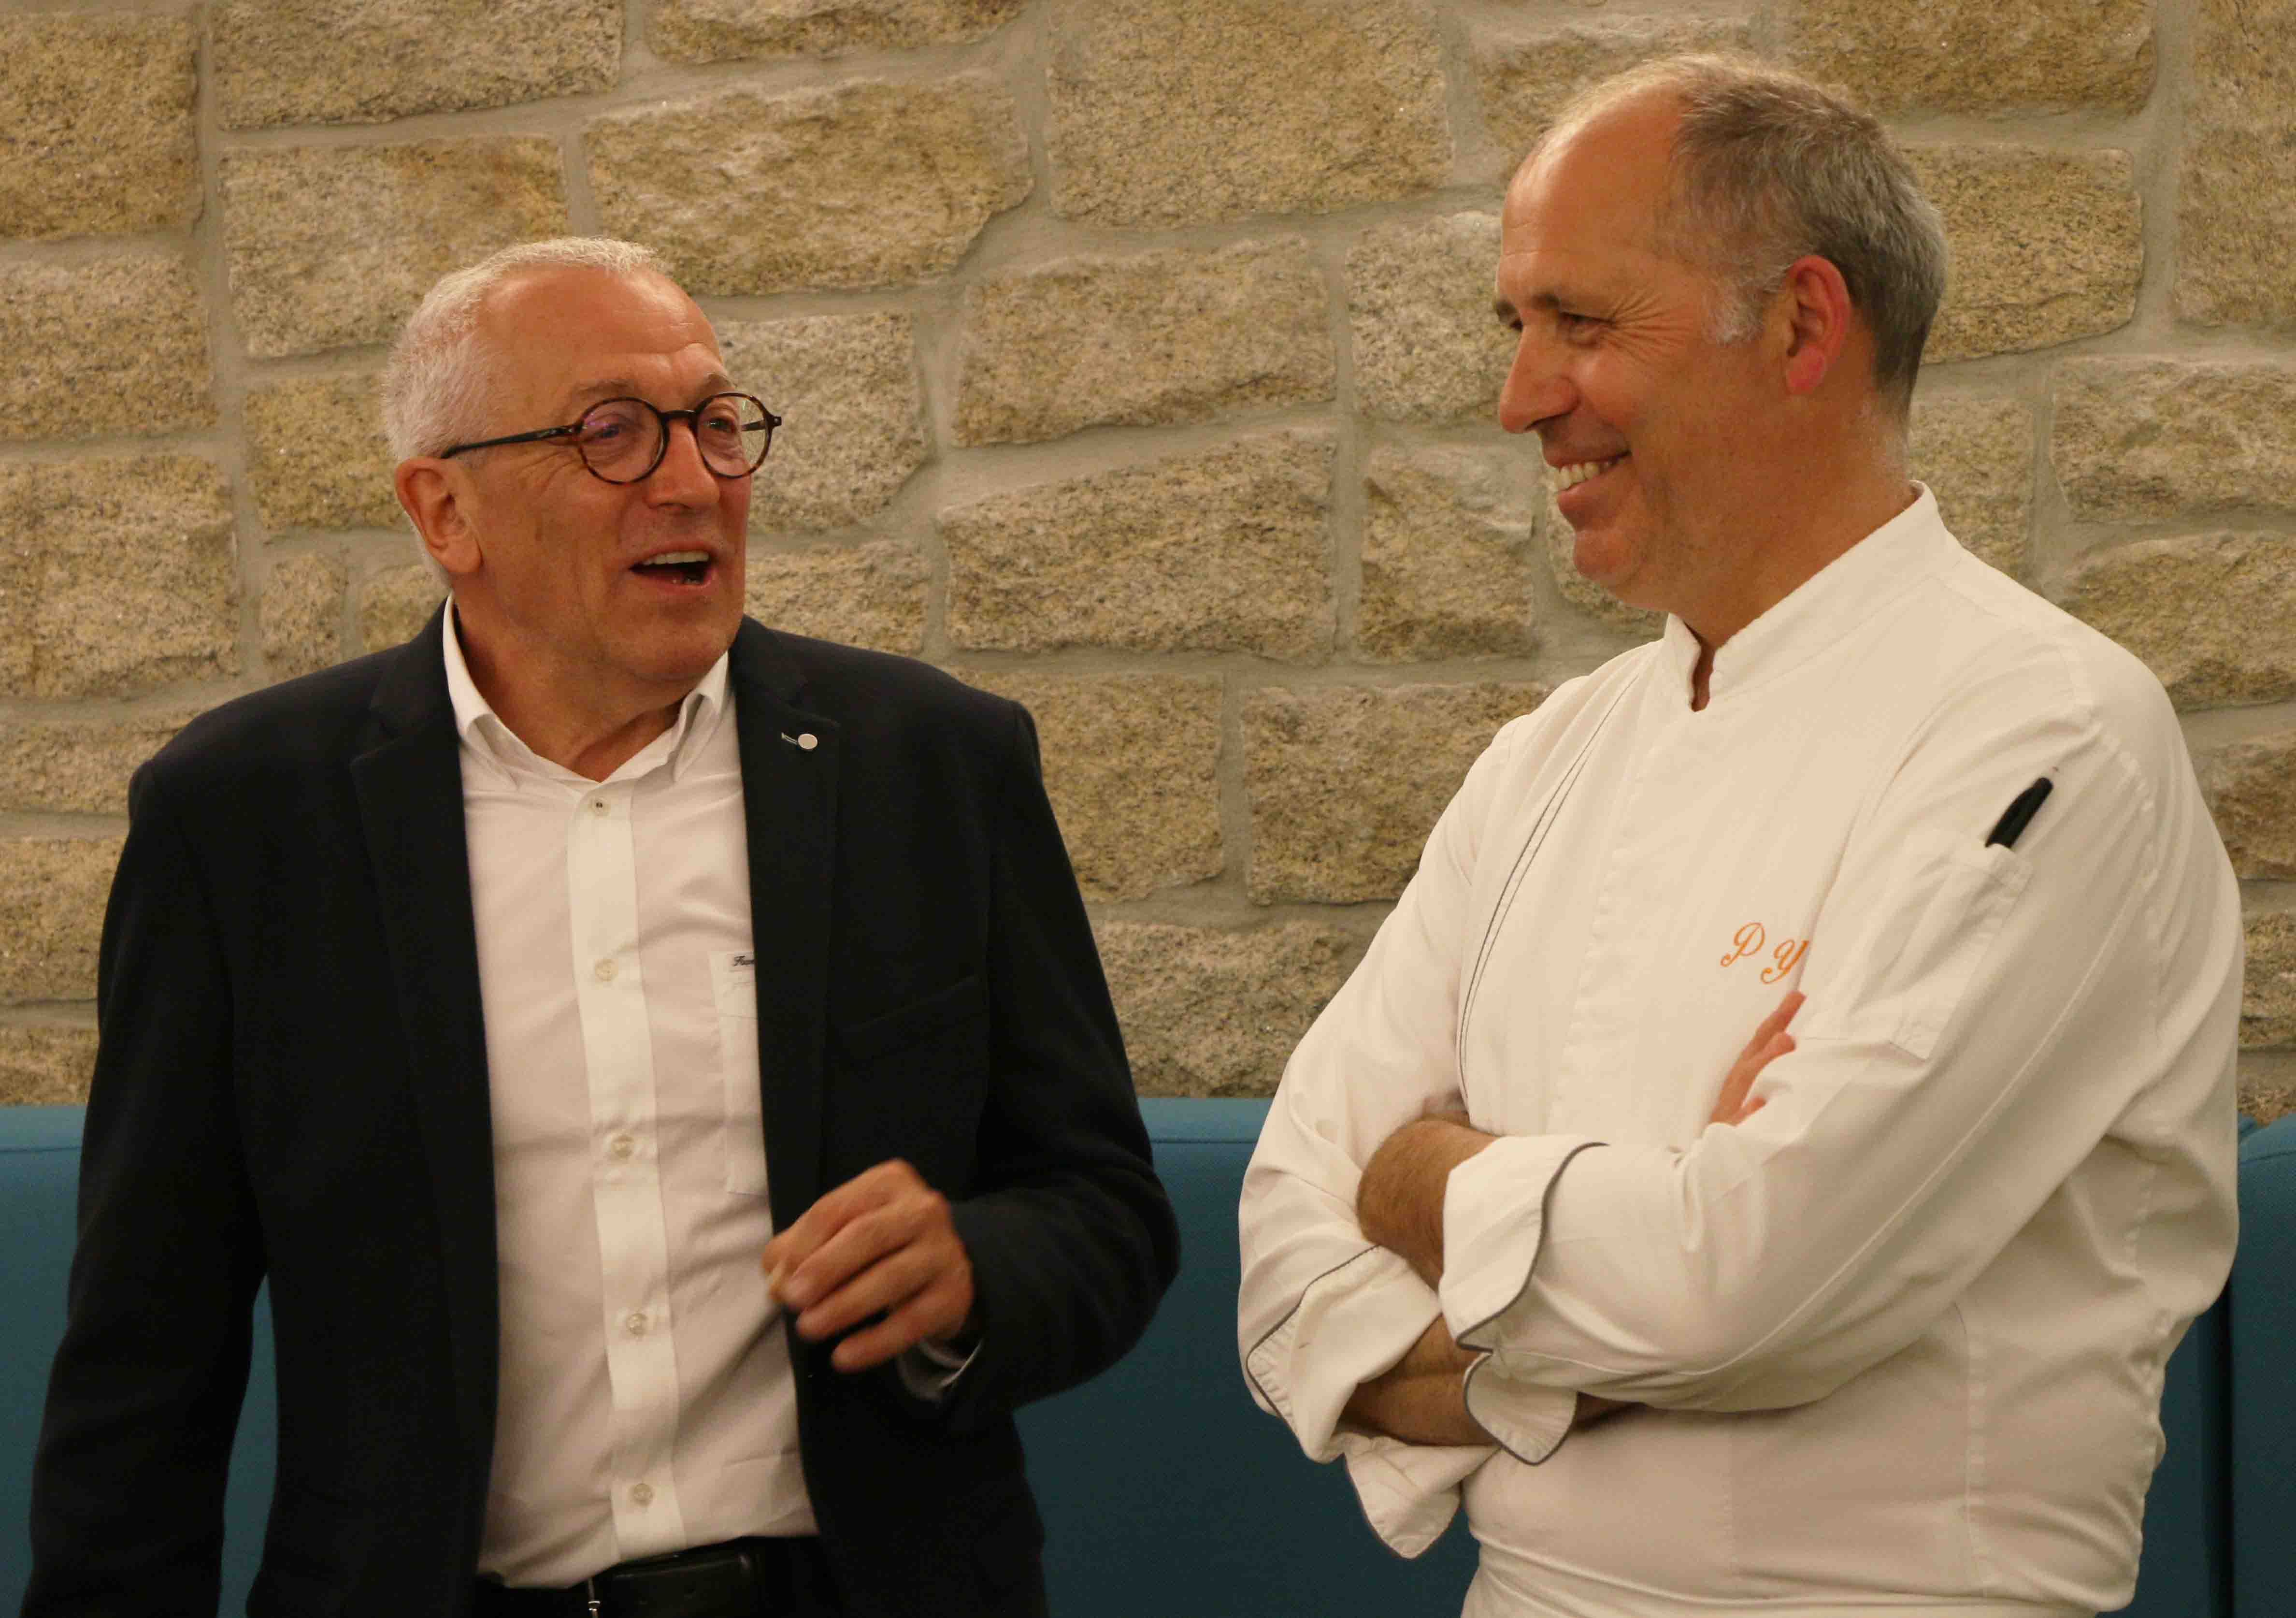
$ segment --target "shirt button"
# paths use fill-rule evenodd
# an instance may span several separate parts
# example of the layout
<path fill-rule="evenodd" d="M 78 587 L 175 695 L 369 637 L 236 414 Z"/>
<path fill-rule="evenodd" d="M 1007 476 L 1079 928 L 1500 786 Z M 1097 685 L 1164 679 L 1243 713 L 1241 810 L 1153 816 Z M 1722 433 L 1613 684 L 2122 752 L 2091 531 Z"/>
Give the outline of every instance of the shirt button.
<path fill-rule="evenodd" d="M 636 1148 L 635 1139 L 627 1134 L 621 1134 L 612 1138 L 608 1146 L 609 1155 L 618 1161 L 627 1161 L 634 1154 Z"/>
<path fill-rule="evenodd" d="M 641 1507 L 649 1506 L 654 1497 L 654 1491 L 650 1484 L 643 1481 L 633 1485 L 629 1491 L 629 1497 L 634 1503 Z"/>
<path fill-rule="evenodd" d="M 643 1311 L 632 1311 L 625 1317 L 624 1324 L 629 1334 L 635 1336 L 644 1335 L 649 1324 L 648 1318 Z"/>
<path fill-rule="evenodd" d="M 605 816 L 611 814 L 611 804 L 603 799 L 594 799 L 589 801 L 588 806 L 593 814 L 598 816 Z"/>
<path fill-rule="evenodd" d="M 618 973 L 618 965 L 611 957 L 598 959 L 594 968 L 594 974 L 599 981 L 611 981 Z"/>

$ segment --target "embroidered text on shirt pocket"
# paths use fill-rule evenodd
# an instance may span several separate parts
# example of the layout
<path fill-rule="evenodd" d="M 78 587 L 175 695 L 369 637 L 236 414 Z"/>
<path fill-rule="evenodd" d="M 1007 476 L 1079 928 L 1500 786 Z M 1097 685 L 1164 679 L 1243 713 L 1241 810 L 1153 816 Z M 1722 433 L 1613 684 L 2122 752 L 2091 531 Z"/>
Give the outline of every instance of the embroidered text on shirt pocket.
<path fill-rule="evenodd" d="M 723 951 L 710 954 L 713 994 L 718 1015 L 724 1104 L 722 1129 L 726 1190 L 738 1195 L 761 1196 L 767 1194 L 767 1168 L 763 1127 L 754 952 Z"/>
<path fill-rule="evenodd" d="M 1869 1010 L 1873 1020 L 1851 1012 L 1852 1022 L 1865 1023 L 1876 1033 L 1917 1058 L 1927 1059 L 1963 999 L 1979 964 L 1985 958 L 2032 871 L 2031 865 L 2007 845 L 1932 846 L 1914 865 L 1914 879 L 1931 887 L 1931 896 L 1898 943 L 1877 940 L 1865 979 L 1882 997 Z"/>

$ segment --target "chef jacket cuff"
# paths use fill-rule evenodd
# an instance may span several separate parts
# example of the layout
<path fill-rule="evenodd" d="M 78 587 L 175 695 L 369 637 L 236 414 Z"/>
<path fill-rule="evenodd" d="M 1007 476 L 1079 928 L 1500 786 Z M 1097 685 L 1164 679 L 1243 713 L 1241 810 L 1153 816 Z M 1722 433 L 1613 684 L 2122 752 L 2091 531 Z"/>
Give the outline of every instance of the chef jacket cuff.
<path fill-rule="evenodd" d="M 1463 1482 L 1497 1450 L 1492 1446 L 1452 1447 L 1414 1445 L 1381 1435 L 1348 1433 L 1339 1435 L 1350 1482 L 1369 1524 L 1392 1550 L 1409 1558 L 1421 1555 L 1439 1539 L 1458 1508 Z"/>
<path fill-rule="evenodd" d="M 1398 1363 L 1440 1310 L 1435 1295 L 1399 1255 L 1374 1244 L 1310 1282 L 1292 1311 L 1248 1352 L 1245 1367 L 1262 1401 L 1285 1421 L 1311 1460 L 1332 1461 L 1343 1452 L 1336 1433 L 1344 1407 L 1359 1385 Z"/>
<path fill-rule="evenodd" d="M 1600 1143 L 1581 1136 L 1510 1136 L 1502 1138 L 1451 1170 L 1447 1181 L 1443 1210 L 1444 1244 L 1439 1302 L 1455 1340 L 1464 1347 L 1488 1351 L 1500 1346 L 1489 1328 L 1525 1292 L 1542 1243 L 1546 1204 L 1553 1183 L 1573 1155 Z"/>

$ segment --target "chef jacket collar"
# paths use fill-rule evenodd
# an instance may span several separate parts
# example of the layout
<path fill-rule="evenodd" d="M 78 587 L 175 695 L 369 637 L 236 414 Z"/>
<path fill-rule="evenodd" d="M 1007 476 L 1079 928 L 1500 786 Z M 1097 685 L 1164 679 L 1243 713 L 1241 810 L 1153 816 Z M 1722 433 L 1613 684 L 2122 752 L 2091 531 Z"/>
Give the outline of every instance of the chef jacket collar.
<path fill-rule="evenodd" d="M 1934 494 L 1924 485 L 1915 482 L 1915 498 L 1905 510 L 1864 538 L 1719 646 L 1709 676 L 1709 705 L 1767 682 L 1855 632 L 1909 584 L 1937 571 L 1960 546 L 1940 520 Z M 1665 657 L 1681 690 L 1687 693 L 1701 648 L 1698 639 L 1678 617 L 1669 613 L 1664 626 Z"/>

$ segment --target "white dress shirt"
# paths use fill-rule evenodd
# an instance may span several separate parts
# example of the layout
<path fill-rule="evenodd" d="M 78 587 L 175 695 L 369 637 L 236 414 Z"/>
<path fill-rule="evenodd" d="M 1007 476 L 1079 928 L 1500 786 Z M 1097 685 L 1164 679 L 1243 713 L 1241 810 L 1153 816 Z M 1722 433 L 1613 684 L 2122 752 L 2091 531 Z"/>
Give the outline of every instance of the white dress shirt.
<path fill-rule="evenodd" d="M 1963 551 L 1922 489 L 1914 503 L 1716 651 L 1706 708 L 1690 708 L 1698 643 L 1679 620 L 1504 728 L 1446 810 L 1396 911 L 1292 1059 L 1244 1184 L 1240 1343 L 1251 1387 L 1318 1460 L 1343 1456 L 1374 1527 L 1406 1554 L 1433 1540 L 1463 1496 L 1483 1554 L 1466 1613 L 1647 1618 L 1753 1610 L 1774 1615 L 2092 1614 L 2130 1595 L 2165 1359 L 2225 1279 L 2234 1240 L 2234 1071 L 2243 957 L 2237 889 L 2161 687 L 2134 658 Z M 1456 1105 L 1499 1140 L 1450 1175 L 1439 1292 L 1361 1235 L 1352 1213 L 1361 1165 L 1394 1129 L 1431 1109 Z M 1394 1364 L 1439 1312 L 1478 1360 L 1463 1396 L 1499 1447 L 1423 1448 L 1338 1427 L 1353 1388 Z M 1808 998 L 1742 1125 L 1708 1124 L 1723 1077 L 1759 1023 L 1795 987 Z M 2053 790 L 2013 847 L 1986 842 L 2001 811 L 2038 777 Z M 1570 1433 L 1578 1390 L 1639 1406 Z"/>
<path fill-rule="evenodd" d="M 738 744 L 724 656 L 681 704 L 674 726 L 599 783 L 538 758 L 493 713 L 469 675 L 450 612 L 444 654 L 457 725 L 492 1113 L 500 1310 L 498 1419 L 480 1569 L 513 1585 L 568 1586 L 616 1562 L 742 1536 L 813 1532 L 815 1524 L 799 1461 L 793 1384 L 783 1333 L 758 1261 L 771 1235 L 761 1116 L 750 893 Z"/>

